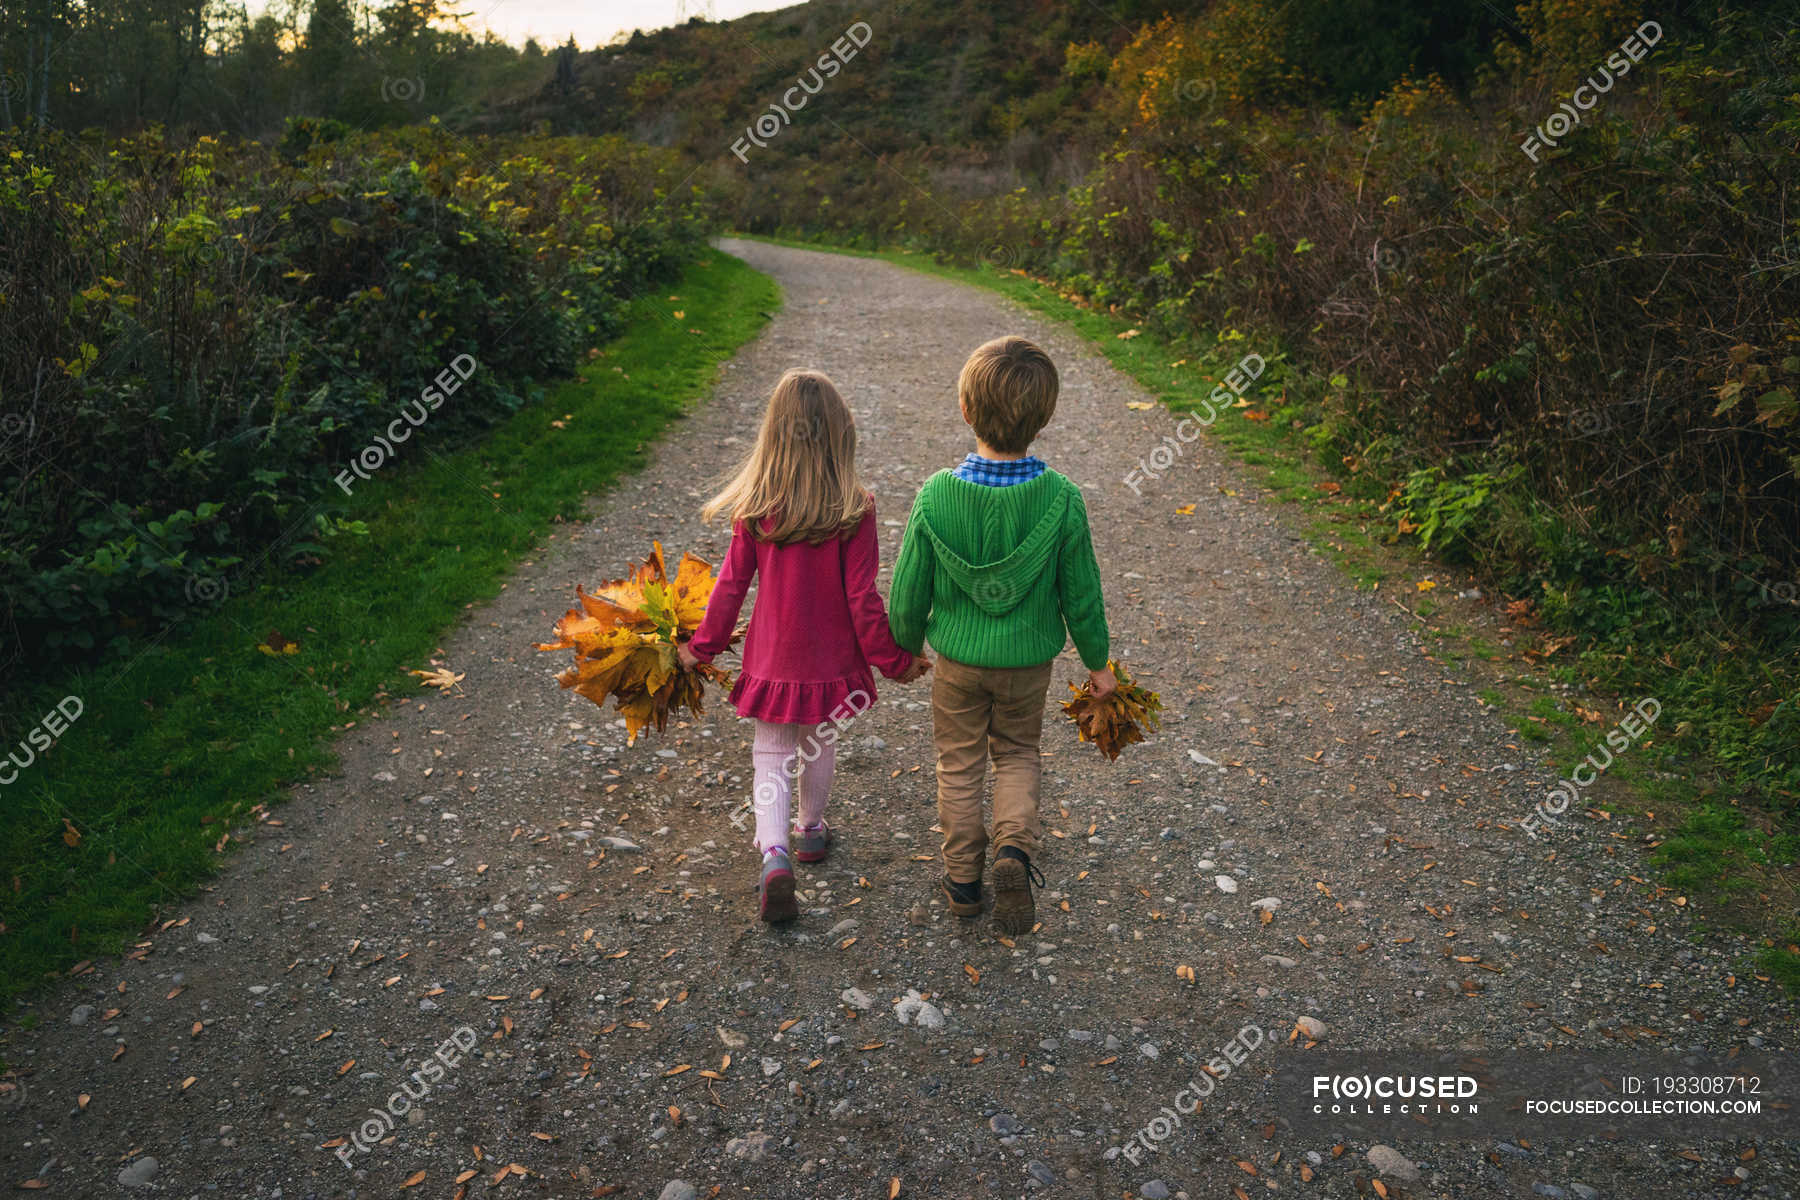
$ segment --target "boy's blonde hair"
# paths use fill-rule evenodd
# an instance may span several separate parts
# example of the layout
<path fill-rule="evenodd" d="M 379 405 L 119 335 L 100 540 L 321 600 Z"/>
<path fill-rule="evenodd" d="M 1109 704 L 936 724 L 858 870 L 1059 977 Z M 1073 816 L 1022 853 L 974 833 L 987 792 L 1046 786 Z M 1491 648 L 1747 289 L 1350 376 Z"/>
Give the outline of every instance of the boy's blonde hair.
<path fill-rule="evenodd" d="M 856 435 L 853 416 L 833 383 L 823 372 L 793 369 L 784 374 L 772 392 L 755 445 L 730 482 L 701 509 L 705 521 L 723 512 L 734 522 L 744 520 L 754 535 L 776 543 L 806 541 L 817 544 L 853 531 L 873 502 L 857 473 L 855 462 Z"/>
<path fill-rule="evenodd" d="M 967 418 L 980 440 L 994 449 L 1011 454 L 1023 454 L 1054 414 L 1059 385 L 1058 372 L 1047 354 L 1033 342 L 1014 334 L 987 342 L 972 353 L 962 369 L 958 383 L 959 399 Z"/>

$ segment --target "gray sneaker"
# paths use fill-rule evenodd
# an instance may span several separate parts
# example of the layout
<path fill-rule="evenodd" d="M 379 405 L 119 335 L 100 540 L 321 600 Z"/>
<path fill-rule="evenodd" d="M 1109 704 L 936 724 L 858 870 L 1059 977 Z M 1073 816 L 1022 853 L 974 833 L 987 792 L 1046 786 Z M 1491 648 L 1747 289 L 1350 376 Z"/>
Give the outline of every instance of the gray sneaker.
<path fill-rule="evenodd" d="M 774 923 L 791 921 L 797 918 L 798 912 L 795 896 L 795 881 L 787 854 L 776 852 L 763 856 L 763 865 L 759 885 L 759 907 L 761 919 L 766 922 Z"/>
<path fill-rule="evenodd" d="M 804 863 L 816 863 L 824 861 L 828 855 L 832 840 L 828 823 L 822 820 L 816 827 L 800 827 L 795 837 L 793 847 L 795 860 Z"/>

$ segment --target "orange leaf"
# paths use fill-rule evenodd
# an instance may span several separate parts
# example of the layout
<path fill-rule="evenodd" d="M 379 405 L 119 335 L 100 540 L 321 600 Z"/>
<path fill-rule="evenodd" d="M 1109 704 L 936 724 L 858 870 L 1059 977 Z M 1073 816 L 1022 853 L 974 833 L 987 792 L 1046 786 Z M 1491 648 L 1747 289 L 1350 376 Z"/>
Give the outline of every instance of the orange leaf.
<path fill-rule="evenodd" d="M 1063 711 L 1076 724 L 1079 740 L 1093 743 L 1109 761 L 1115 761 L 1125 746 L 1144 741 L 1144 729 L 1155 729 L 1159 723 L 1162 704 L 1159 696 L 1135 683 L 1115 659 L 1109 666 L 1118 682 L 1117 688 L 1102 699 L 1094 697 L 1091 681 L 1069 685 L 1074 698 L 1062 705 Z"/>
<path fill-rule="evenodd" d="M 727 686 L 730 674 L 704 663 L 689 671 L 680 666 L 675 647 L 689 638 L 702 620 L 714 582 L 710 564 L 684 553 L 673 582 L 667 576 L 659 541 L 649 557 L 622 579 L 603 582 L 592 595 L 577 587 L 578 609 L 571 609 L 555 624 L 552 641 L 538 644 L 540 651 L 574 650 L 576 662 L 558 676 L 560 684 L 603 706 L 610 697 L 626 722 L 628 744 L 648 725 L 664 730 L 670 711 L 684 706 L 699 716 L 706 682 Z"/>

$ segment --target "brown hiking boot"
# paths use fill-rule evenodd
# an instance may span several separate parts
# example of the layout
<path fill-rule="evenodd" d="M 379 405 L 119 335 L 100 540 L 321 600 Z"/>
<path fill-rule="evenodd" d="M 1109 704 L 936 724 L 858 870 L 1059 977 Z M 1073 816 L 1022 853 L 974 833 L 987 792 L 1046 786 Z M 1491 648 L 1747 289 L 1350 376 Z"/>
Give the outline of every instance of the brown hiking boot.
<path fill-rule="evenodd" d="M 951 880 L 946 874 L 941 881 L 941 887 L 950 911 L 953 915 L 966 918 L 978 917 L 981 912 L 981 888 L 979 879 L 966 883 Z"/>
<path fill-rule="evenodd" d="M 1025 854 L 1014 847 L 1008 846 L 1002 848 L 996 857 L 992 872 L 992 883 L 995 895 L 993 914 L 996 926 L 1002 933 L 1019 934 L 1030 932 L 1036 923 L 1032 886 L 1045 886 L 1045 878 Z"/>

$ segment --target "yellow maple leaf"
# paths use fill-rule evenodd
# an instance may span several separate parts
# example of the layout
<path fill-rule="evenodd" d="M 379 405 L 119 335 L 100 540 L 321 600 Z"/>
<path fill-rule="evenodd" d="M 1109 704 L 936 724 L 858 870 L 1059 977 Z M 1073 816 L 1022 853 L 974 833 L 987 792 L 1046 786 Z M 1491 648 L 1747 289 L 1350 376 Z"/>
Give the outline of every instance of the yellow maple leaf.
<path fill-rule="evenodd" d="M 670 711 L 684 706 L 699 716 L 706 682 L 728 685 L 730 674 L 705 663 L 690 671 L 681 667 L 676 648 L 691 637 L 703 619 L 714 582 L 710 563 L 683 553 L 673 582 L 667 577 L 663 547 L 657 541 L 650 555 L 621 579 L 602 582 L 591 594 L 577 587 L 579 608 L 570 610 L 555 624 L 551 641 L 537 644 L 539 651 L 574 650 L 575 662 L 557 676 L 559 684 L 603 706 L 610 697 L 626 723 L 629 744 L 648 726 L 664 730 Z"/>
<path fill-rule="evenodd" d="M 429 670 L 412 670 L 408 673 L 421 679 L 421 686 L 434 687 L 445 690 L 453 687 L 465 677 L 465 673 L 453 673 L 447 668 L 440 667 Z"/>

